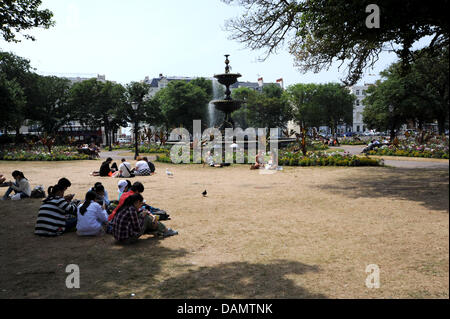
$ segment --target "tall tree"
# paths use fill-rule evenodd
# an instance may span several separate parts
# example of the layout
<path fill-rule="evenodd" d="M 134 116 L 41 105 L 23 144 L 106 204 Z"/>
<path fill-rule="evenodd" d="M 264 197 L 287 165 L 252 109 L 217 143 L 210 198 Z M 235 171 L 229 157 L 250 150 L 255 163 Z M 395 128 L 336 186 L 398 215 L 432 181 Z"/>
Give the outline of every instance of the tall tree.
<path fill-rule="evenodd" d="M 244 130 L 250 126 L 249 121 L 249 113 L 250 111 L 248 107 L 249 103 L 256 99 L 258 92 L 252 89 L 246 87 L 243 87 L 232 90 L 232 97 L 234 100 L 238 100 L 243 102 L 241 108 L 237 110 L 232 113 L 232 118 L 236 125 L 240 127 Z"/>
<path fill-rule="evenodd" d="M 124 110 L 125 96 L 125 89 L 122 85 L 107 81 L 103 83 L 94 78 L 83 82 L 75 83 L 70 90 L 70 103 L 76 111 L 76 118 L 85 125 L 96 127 L 104 127 L 107 145 L 110 141 L 110 131 L 125 123 L 124 118 L 128 110 Z"/>
<path fill-rule="evenodd" d="M 293 119 L 300 127 L 301 132 L 303 129 L 307 130 L 312 127 L 317 127 L 323 125 L 325 121 L 324 109 L 320 107 L 317 102 L 317 93 L 320 85 L 316 84 L 303 84 L 299 83 L 288 87 L 285 92 L 285 96 L 291 105 L 292 109 Z"/>
<path fill-rule="evenodd" d="M 363 112 L 363 121 L 369 129 L 376 129 L 380 131 L 390 130 L 390 135 L 391 141 L 393 141 L 399 129 L 407 120 L 409 116 L 408 113 L 412 110 L 409 108 L 410 104 L 408 99 L 404 81 L 399 76 L 391 76 L 392 69 L 381 74 L 387 79 L 382 82 L 378 80 L 375 85 L 369 87 L 367 91 L 367 95 L 363 102 L 366 105 Z"/>
<path fill-rule="evenodd" d="M 52 136 L 55 136 L 60 128 L 65 125 L 74 118 L 74 113 L 68 102 L 68 94 L 70 86 L 70 81 L 66 79 L 53 76 L 36 76 L 34 84 L 35 86 L 34 94 L 29 98 L 29 103 L 30 107 L 27 113 L 29 119 L 39 122 L 42 131 Z"/>
<path fill-rule="evenodd" d="M 53 13 L 47 9 L 42 10 L 38 9 L 42 2 L 41 0 L 2 0 L 0 3 L 0 34 L 6 42 L 21 42 L 16 38 L 17 33 L 37 27 L 49 28 L 54 25 L 54 21 L 52 21 Z M 27 34 L 22 34 L 26 39 L 35 40 L 34 36 Z"/>
<path fill-rule="evenodd" d="M 8 52 L 0 52 L 0 83 L 2 94 L 0 100 L 0 110 L 2 113 L 2 118 L 0 121 L 2 128 L 6 130 L 11 129 L 16 130 L 16 136 L 18 136 L 20 128 L 25 120 L 26 118 L 26 110 L 29 109 L 28 105 L 28 89 L 33 81 L 33 75 L 29 60 L 20 57 Z"/>
<path fill-rule="evenodd" d="M 296 64 L 303 72 L 312 71 L 316 72 L 330 67 L 333 62 L 348 63 L 348 73 L 343 82 L 347 85 L 355 84 L 361 77 L 365 69 L 374 65 L 383 50 L 393 50 L 401 59 L 405 70 L 412 59 L 413 43 L 427 36 L 433 37 L 427 48 L 431 55 L 434 50 L 449 44 L 449 26 L 446 15 L 449 5 L 449 0 L 438 1 L 406 0 L 399 1 L 385 0 L 316 0 L 221 0 L 226 3 L 236 3 L 244 8 L 244 13 L 239 17 L 227 21 L 226 28 L 231 34 L 231 38 L 238 41 L 255 50 L 265 49 L 266 54 L 264 59 L 287 43 L 289 51 L 294 57 Z M 380 11 L 379 17 L 380 27 L 369 28 L 365 23 L 371 13 L 365 11 L 369 4 L 376 4 Z"/>
<path fill-rule="evenodd" d="M 192 132 L 193 124 L 193 120 L 202 120 L 202 122 L 206 123 L 207 117 L 207 106 L 210 100 L 210 96 L 205 89 L 190 82 L 187 83 L 183 81 L 171 81 L 166 88 L 159 91 L 155 96 L 159 101 L 161 109 L 169 127 L 173 128 L 182 126 Z"/>
<path fill-rule="evenodd" d="M 10 129 L 16 130 L 16 138 L 18 137 L 20 128 L 25 120 L 25 113 L 26 97 L 22 88 L 19 83 L 15 80 L 8 80 L 5 74 L 0 73 L 0 110 L 1 114 L 0 121 L 0 128 L 3 128 L 6 133 Z"/>
<path fill-rule="evenodd" d="M 436 120 L 438 123 L 439 134 L 443 134 L 449 119 L 449 49 L 448 46 L 431 54 L 427 51 L 423 52 L 418 52 L 409 73 L 405 77 L 407 89 L 409 96 L 415 96 L 418 100 L 416 103 L 416 115 L 422 115 L 423 120 L 428 119 Z"/>
<path fill-rule="evenodd" d="M 354 95 L 351 94 L 349 90 L 337 83 L 327 83 L 319 86 L 315 98 L 317 103 L 323 109 L 322 113 L 324 117 L 324 124 L 330 127 L 333 134 L 336 134 L 336 130 L 338 125 L 353 123 L 353 107 L 355 99 Z"/>

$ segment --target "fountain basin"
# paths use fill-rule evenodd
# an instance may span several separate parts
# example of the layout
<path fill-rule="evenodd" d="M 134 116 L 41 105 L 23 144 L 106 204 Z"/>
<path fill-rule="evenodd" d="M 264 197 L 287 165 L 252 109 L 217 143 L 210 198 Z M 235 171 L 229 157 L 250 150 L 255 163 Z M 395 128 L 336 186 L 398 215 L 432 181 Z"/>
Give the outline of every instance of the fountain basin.
<path fill-rule="evenodd" d="M 239 109 L 240 108 L 243 101 L 235 100 L 214 100 L 210 102 L 213 104 L 214 104 L 215 108 L 225 113 L 231 113 Z"/>
<path fill-rule="evenodd" d="M 222 74 L 218 74 L 213 76 L 218 80 L 219 84 L 220 83 L 223 85 L 228 86 L 233 84 L 236 83 L 238 78 L 241 77 L 241 74 L 237 73 L 226 73 Z"/>

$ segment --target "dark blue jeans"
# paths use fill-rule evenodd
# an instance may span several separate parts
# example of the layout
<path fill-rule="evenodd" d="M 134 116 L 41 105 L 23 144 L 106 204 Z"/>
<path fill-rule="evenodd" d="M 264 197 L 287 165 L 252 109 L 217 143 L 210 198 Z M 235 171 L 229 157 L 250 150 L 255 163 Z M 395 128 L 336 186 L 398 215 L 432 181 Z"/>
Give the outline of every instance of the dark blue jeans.
<path fill-rule="evenodd" d="M 73 216 L 75 217 L 71 217 L 67 219 L 66 220 L 65 230 L 64 232 L 66 233 L 75 230 L 77 223 L 77 217 Z"/>
<path fill-rule="evenodd" d="M 15 190 L 11 187 L 10 186 L 3 197 L 4 198 L 8 198 L 10 194 L 14 191 L 15 194 L 20 194 L 20 198 L 23 199 L 23 198 L 27 198 L 30 197 L 26 194 L 22 192 L 19 192 Z"/>

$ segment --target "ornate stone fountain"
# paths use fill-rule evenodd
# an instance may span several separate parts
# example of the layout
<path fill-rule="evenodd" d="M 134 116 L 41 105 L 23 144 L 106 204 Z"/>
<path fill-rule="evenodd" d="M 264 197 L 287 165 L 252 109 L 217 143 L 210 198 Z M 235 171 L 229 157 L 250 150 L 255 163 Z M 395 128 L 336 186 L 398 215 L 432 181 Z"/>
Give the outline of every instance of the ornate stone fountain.
<path fill-rule="evenodd" d="M 242 75 L 238 73 L 230 73 L 229 59 L 227 58 L 231 55 L 227 54 L 225 62 L 226 66 L 225 69 L 225 73 L 213 75 L 218 81 L 221 84 L 226 86 L 225 99 L 221 100 L 214 100 L 210 102 L 215 106 L 216 109 L 225 113 L 225 117 L 224 122 L 220 125 L 219 130 L 224 132 L 226 128 L 235 128 L 234 122 L 231 117 L 231 113 L 237 110 L 241 107 L 242 101 L 234 100 L 231 97 L 231 93 L 230 86 L 237 82 L 237 79 Z"/>

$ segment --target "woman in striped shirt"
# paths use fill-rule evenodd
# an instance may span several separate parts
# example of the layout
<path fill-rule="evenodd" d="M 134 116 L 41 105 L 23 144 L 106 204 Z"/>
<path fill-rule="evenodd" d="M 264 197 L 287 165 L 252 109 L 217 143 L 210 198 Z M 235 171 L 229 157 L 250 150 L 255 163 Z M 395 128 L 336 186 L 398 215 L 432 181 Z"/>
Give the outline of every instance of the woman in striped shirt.
<path fill-rule="evenodd" d="M 70 231 L 76 227 L 77 221 L 77 208 L 76 203 L 72 202 L 70 197 L 64 197 L 65 188 L 58 184 L 49 188 L 48 191 L 49 195 L 43 202 L 39 210 L 35 228 L 35 234 L 42 236 L 57 236 Z"/>

